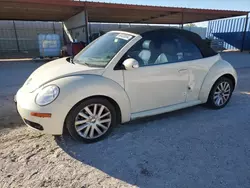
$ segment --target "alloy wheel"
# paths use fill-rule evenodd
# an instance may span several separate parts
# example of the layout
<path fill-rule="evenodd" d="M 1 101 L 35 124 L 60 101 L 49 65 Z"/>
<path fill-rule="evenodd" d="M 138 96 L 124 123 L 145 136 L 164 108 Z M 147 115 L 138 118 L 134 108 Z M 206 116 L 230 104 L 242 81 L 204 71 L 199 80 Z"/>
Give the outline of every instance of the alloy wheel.
<path fill-rule="evenodd" d="M 101 104 L 91 104 L 83 108 L 78 114 L 75 119 L 75 128 L 78 134 L 82 137 L 86 139 L 94 139 L 99 137 L 106 133 L 110 126 L 112 121 L 111 113 L 109 109 L 105 106 Z"/>
<path fill-rule="evenodd" d="M 231 91 L 230 84 L 227 82 L 221 82 L 217 87 L 214 93 L 213 98 L 214 102 L 216 106 L 221 106 L 223 105 L 229 100 Z"/>

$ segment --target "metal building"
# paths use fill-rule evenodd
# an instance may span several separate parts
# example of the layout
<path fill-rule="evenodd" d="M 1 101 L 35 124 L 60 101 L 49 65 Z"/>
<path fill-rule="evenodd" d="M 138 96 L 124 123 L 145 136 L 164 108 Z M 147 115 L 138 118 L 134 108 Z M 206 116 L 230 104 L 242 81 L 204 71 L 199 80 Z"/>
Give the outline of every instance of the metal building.
<path fill-rule="evenodd" d="M 38 21 L 42 21 L 63 22 L 63 26 L 65 34 L 69 38 L 71 42 L 76 41 L 83 41 L 87 43 L 89 42 L 90 33 L 89 22 L 110 23 L 115 23 L 164 24 L 178 24 L 183 28 L 184 24 L 192 23 L 196 22 L 213 20 L 231 17 L 242 16 L 249 14 L 245 11 L 216 10 L 210 9 L 197 9 L 178 7 L 152 6 L 126 4 L 106 3 L 85 1 L 73 0 L 0 0 L 0 20 Z M 18 32 L 19 26 L 12 23 L 14 29 L 11 31 L 12 35 L 8 36 L 5 31 L 3 39 L 9 38 L 11 39 L 15 38 L 16 45 L 13 41 L 7 49 L 13 49 L 19 46 L 19 51 L 23 50 L 28 50 L 27 48 L 33 48 L 36 46 L 35 42 L 28 44 L 23 44 L 24 39 L 30 40 L 28 36 L 37 36 L 31 32 L 31 28 Z M 8 43 L 2 42 L 1 50 L 4 50 Z M 12 27 L 11 24 L 7 27 Z M 21 28 L 25 28 L 22 25 Z"/>
<path fill-rule="evenodd" d="M 125 4 L 107 3 L 73 0 L 58 0 L 54 1 L 50 0 L 0 0 L 0 20 L 14 20 L 45 21 L 60 21 L 64 22 L 68 30 L 67 34 L 71 32 L 76 36 L 82 36 L 85 32 L 85 40 L 88 40 L 89 32 L 88 22 L 118 23 L 129 23 L 152 24 L 179 24 L 183 26 L 183 24 L 227 18 L 230 17 L 243 16 L 248 14 L 248 12 L 244 11 L 215 10 L 211 9 L 197 9 L 178 7 L 152 6 Z"/>
<path fill-rule="evenodd" d="M 18 52 L 25 52 L 30 53 L 35 55 L 39 55 L 38 35 L 41 34 L 59 34 L 62 41 L 63 32 L 62 23 L 60 22 L 52 22 L 30 21 L 11 21 L 7 20 L 9 21 L 0 21 L 0 56 L 2 57 L 6 55 L 6 54 Z"/>
<path fill-rule="evenodd" d="M 208 25 L 206 37 L 212 39 L 219 39 L 223 40 L 225 49 L 230 49 L 237 50 L 237 49 L 241 50 L 245 50 L 249 51 L 250 49 L 250 20 L 246 17 L 242 17 L 238 18 L 235 18 L 218 20 L 210 21 Z"/>

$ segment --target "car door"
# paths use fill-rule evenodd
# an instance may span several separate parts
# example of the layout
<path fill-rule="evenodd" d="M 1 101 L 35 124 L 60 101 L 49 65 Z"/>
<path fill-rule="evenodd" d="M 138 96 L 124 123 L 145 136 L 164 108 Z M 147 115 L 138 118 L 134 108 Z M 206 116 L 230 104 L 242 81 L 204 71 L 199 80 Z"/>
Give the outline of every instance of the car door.
<path fill-rule="evenodd" d="M 175 40 L 178 44 L 181 57 L 182 55 L 182 60 L 188 63 L 189 76 L 188 87 L 186 102 L 198 100 L 200 90 L 203 82 L 209 70 L 212 66 L 218 59 L 218 55 L 210 57 L 204 58 L 200 50 L 194 42 L 193 42 L 188 38 L 184 36 L 178 35 Z"/>
<path fill-rule="evenodd" d="M 123 70 L 125 91 L 126 91 L 130 100 L 131 104 L 131 109 L 132 113 L 140 112 L 182 103 L 186 102 L 186 96 L 189 76 L 188 71 L 188 62 L 182 62 L 178 56 L 178 50 L 176 45 L 172 50 L 173 47 L 170 41 L 174 42 L 169 35 L 166 44 L 164 44 L 164 37 L 160 39 L 158 33 L 156 38 L 151 33 L 150 37 L 145 37 L 140 40 L 137 44 L 128 51 L 128 56 L 135 59 L 139 61 L 140 67 L 130 70 Z M 161 56 L 164 52 L 164 48 L 174 52 L 171 54 L 175 54 L 174 58 L 167 54 L 168 58 L 161 58 Z M 149 42 L 152 45 L 148 46 Z"/>

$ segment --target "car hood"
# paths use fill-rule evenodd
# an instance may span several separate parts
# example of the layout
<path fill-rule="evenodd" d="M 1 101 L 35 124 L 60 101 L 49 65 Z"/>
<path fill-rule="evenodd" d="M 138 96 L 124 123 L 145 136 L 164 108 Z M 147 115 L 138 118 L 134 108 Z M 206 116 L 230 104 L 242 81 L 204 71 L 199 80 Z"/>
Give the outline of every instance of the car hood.
<path fill-rule="evenodd" d="M 41 86 L 49 82 L 60 78 L 77 75 L 85 74 L 89 74 L 102 75 L 104 71 L 104 68 L 89 67 L 84 65 L 76 64 L 71 63 L 67 61 L 67 58 L 61 58 L 63 59 L 58 59 L 45 64 L 40 67 L 34 71 L 26 81 L 24 84 L 23 88 L 27 89 L 31 92 L 35 90 Z"/>

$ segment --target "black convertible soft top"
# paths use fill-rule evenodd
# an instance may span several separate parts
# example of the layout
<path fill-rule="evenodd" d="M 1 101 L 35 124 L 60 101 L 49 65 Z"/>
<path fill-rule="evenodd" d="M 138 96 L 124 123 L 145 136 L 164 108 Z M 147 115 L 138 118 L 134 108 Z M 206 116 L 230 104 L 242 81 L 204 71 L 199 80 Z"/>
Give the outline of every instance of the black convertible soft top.
<path fill-rule="evenodd" d="M 121 30 L 124 31 L 141 35 L 143 38 L 143 36 L 151 33 L 155 33 L 160 35 L 165 34 L 171 33 L 172 34 L 176 34 L 180 36 L 184 37 L 193 42 L 200 50 L 204 58 L 205 57 L 210 57 L 218 54 L 217 53 L 197 34 L 187 30 L 174 28 L 168 27 L 151 27 L 147 26 L 149 27 L 133 27 Z"/>

